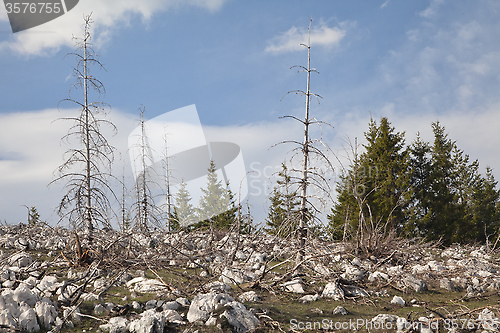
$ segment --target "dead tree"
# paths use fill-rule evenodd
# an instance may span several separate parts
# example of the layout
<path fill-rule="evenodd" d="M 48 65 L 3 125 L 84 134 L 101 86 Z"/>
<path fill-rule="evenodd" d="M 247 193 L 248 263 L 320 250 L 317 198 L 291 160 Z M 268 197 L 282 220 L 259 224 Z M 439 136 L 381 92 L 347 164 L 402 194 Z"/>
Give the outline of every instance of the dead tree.
<path fill-rule="evenodd" d="M 303 120 L 293 116 L 285 116 L 282 118 L 291 118 L 303 124 L 304 128 L 303 142 L 295 141 L 284 141 L 280 143 L 293 143 L 297 145 L 296 152 L 292 157 L 292 166 L 290 170 L 299 176 L 291 176 L 292 182 L 298 185 L 298 196 L 300 203 L 298 227 L 297 228 L 297 235 L 299 242 L 299 246 L 296 259 L 296 264 L 303 262 L 305 244 L 308 236 L 308 222 L 314 219 L 312 212 L 320 212 L 310 200 L 312 196 L 308 191 L 308 187 L 312 186 L 319 190 L 325 195 L 329 197 L 330 195 L 329 185 L 323 172 L 317 167 L 311 165 L 311 158 L 313 154 L 326 162 L 329 168 L 333 168 L 328 158 L 322 151 L 318 144 L 323 147 L 329 149 L 320 139 L 312 139 L 310 135 L 310 126 L 314 124 L 324 124 L 329 126 L 331 125 L 310 117 L 310 100 L 315 96 L 318 100 L 323 97 L 311 92 L 310 88 L 311 78 L 311 73 L 319 73 L 315 68 L 311 68 L 310 64 L 311 60 L 311 45 L 310 38 L 312 19 L 310 19 L 308 38 L 307 44 L 300 44 L 308 49 L 307 67 L 303 66 L 293 66 L 290 68 L 299 68 L 299 72 L 306 72 L 307 76 L 306 90 L 297 90 L 289 91 L 287 95 L 291 93 L 306 96 L 305 115 Z M 293 164 L 293 159 L 298 153 L 301 157 L 301 168 L 296 168 Z M 317 200 L 324 201 L 321 196 L 314 196 Z"/>
<path fill-rule="evenodd" d="M 114 159 L 115 148 L 110 145 L 102 131 L 104 126 L 108 126 L 115 133 L 117 128 L 109 121 L 102 117 L 106 115 L 105 104 L 97 100 L 91 102 L 91 92 L 97 93 L 100 98 L 105 92 L 104 86 L 96 77 L 91 74 L 91 66 L 95 65 L 103 68 L 94 51 L 91 41 L 90 27 L 93 22 L 90 15 L 84 18 L 84 31 L 83 38 L 76 38 L 77 53 L 69 53 L 77 58 L 77 64 L 74 71 L 77 81 L 70 90 L 68 98 L 60 102 L 68 101 L 77 104 L 81 110 L 78 116 L 61 118 L 60 119 L 70 120 L 74 123 L 62 140 L 70 142 L 74 138 L 82 146 L 69 149 L 65 154 L 65 161 L 57 170 L 58 177 L 50 183 L 66 181 L 66 193 L 58 206 L 58 210 L 61 220 L 68 219 L 70 224 L 77 230 L 83 230 L 90 246 L 92 242 L 94 228 L 101 226 L 111 227 L 109 215 L 111 207 L 108 195 L 116 198 L 109 184 L 111 165 Z M 72 97 L 72 90 L 82 91 L 83 101 Z"/>
<path fill-rule="evenodd" d="M 133 215 L 133 230 L 138 231 L 147 235 L 151 232 L 151 228 L 155 226 L 161 228 L 161 215 L 159 207 L 155 203 L 152 187 L 160 187 L 154 179 L 158 178 L 153 166 L 154 164 L 153 156 L 146 129 L 144 118 L 145 107 L 141 108 L 140 130 L 139 139 L 133 148 L 138 149 L 139 154 L 134 162 L 135 176 L 136 178 L 134 188 L 136 195 L 136 202 L 131 206 L 131 211 Z"/>

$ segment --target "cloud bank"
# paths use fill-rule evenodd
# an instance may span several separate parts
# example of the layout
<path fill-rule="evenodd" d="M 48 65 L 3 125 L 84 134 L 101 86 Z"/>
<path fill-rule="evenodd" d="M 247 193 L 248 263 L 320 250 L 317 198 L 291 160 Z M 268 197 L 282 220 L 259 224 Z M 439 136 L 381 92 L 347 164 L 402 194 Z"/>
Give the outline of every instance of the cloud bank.
<path fill-rule="evenodd" d="M 146 24 L 155 13 L 182 6 L 195 6 L 211 11 L 217 11 L 228 0 L 149 0 L 145 1 L 125 0 L 86 0 L 79 2 L 77 6 L 66 14 L 54 20 L 28 30 L 14 34 L 9 40 L 0 43 L 0 51 L 10 50 L 15 53 L 30 56 L 49 55 L 56 52 L 63 46 L 74 47 L 73 34 L 79 35 L 82 30 L 83 16 L 92 13 L 92 17 L 95 22 L 93 29 L 94 43 L 98 45 L 106 43 L 111 37 L 116 27 L 129 24 L 132 17 L 140 17 Z M 0 6 L 0 21 L 8 21 L 7 13 L 4 6 Z"/>
<path fill-rule="evenodd" d="M 308 29 L 300 28 L 294 26 L 284 33 L 271 39 L 268 43 L 268 45 L 265 50 L 267 52 L 276 54 L 303 50 L 305 48 L 300 44 L 307 44 L 308 38 Z M 318 26 L 313 26 L 311 30 L 311 45 L 317 45 L 325 47 L 333 47 L 338 46 L 341 40 L 345 37 L 347 32 L 346 29 L 337 27 L 329 27 L 323 23 Z M 342 27 L 343 24 L 339 25 Z"/>

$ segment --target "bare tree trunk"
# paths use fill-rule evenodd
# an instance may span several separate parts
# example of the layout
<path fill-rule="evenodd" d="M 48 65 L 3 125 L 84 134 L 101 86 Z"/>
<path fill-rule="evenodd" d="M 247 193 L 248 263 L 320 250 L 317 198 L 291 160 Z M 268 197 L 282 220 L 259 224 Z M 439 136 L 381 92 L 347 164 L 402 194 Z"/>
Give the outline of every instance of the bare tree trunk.
<path fill-rule="evenodd" d="M 310 75 L 311 71 L 310 64 L 310 40 L 311 20 L 310 22 L 309 28 L 308 43 L 306 46 L 308 50 L 307 79 L 306 100 L 306 109 L 304 123 L 304 139 L 302 147 L 303 153 L 301 188 L 301 192 L 300 197 L 301 201 L 300 206 L 300 211 L 298 231 L 299 243 L 299 250 L 297 253 L 296 264 L 300 263 L 303 259 L 304 255 L 304 250 L 307 237 L 307 217 L 308 213 L 307 206 L 307 195 L 308 173 L 309 151 L 309 147 L 310 143 L 309 138 L 309 127 L 310 123 L 309 116 L 309 109 L 311 93 L 310 90 Z"/>
<path fill-rule="evenodd" d="M 84 57 L 83 61 L 84 71 L 84 75 L 83 82 L 84 90 L 85 128 L 84 130 L 85 134 L 85 143 L 86 165 L 86 188 L 85 186 L 86 194 L 85 223 L 86 234 L 88 245 L 92 244 L 93 236 L 92 210 L 91 199 L 91 190 L 92 186 L 91 179 L 91 160 L 90 141 L 91 139 L 89 125 L 90 121 L 89 116 L 88 91 L 88 61 L 87 42 L 90 35 L 88 30 L 89 26 L 87 20 L 85 27 L 85 34 L 83 46 L 84 48 Z"/>

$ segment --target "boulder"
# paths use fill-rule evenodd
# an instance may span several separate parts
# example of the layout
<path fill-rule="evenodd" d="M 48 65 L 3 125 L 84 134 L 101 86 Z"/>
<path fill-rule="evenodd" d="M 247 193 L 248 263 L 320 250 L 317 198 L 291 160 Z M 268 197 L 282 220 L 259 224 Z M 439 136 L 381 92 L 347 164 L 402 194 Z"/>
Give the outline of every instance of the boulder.
<path fill-rule="evenodd" d="M 396 304 L 398 305 L 405 306 L 406 303 L 404 299 L 398 296 L 394 296 L 392 300 L 391 301 L 392 304 Z"/>
<path fill-rule="evenodd" d="M 441 278 L 439 282 L 440 282 L 440 288 L 447 290 L 452 291 L 455 289 L 452 281 L 446 278 Z"/>
<path fill-rule="evenodd" d="M 187 318 L 189 322 L 195 322 L 200 320 L 205 321 L 209 318 L 212 312 L 228 303 L 235 301 L 232 297 L 226 294 L 212 292 L 207 294 L 200 294 L 196 295 L 191 304 L 188 311 Z"/>
<path fill-rule="evenodd" d="M 9 265 L 13 267 L 21 268 L 26 267 L 32 264 L 33 263 L 33 259 L 32 258 L 29 254 L 23 252 L 13 255 L 9 260 Z"/>
<path fill-rule="evenodd" d="M 40 327 L 37 321 L 37 317 L 34 309 L 30 308 L 29 309 L 21 313 L 18 320 L 19 320 L 19 327 L 23 330 L 25 330 L 29 332 L 36 332 L 40 331 Z"/>
<path fill-rule="evenodd" d="M 42 300 L 36 303 L 34 308 L 39 321 L 43 328 L 48 329 L 50 329 L 52 324 L 54 324 L 57 316 L 57 311 L 54 305 L 50 304 L 47 302 Z"/>
<path fill-rule="evenodd" d="M 363 279 L 365 275 L 364 271 L 358 267 L 356 266 L 350 265 L 346 265 L 345 270 L 345 272 L 340 276 L 346 280 L 353 281 L 358 281 Z"/>
<path fill-rule="evenodd" d="M 9 310 L 3 309 L 5 310 L 0 310 L 0 325 L 1 325 L 15 329 L 17 328 L 17 324 L 16 320 L 13 315 Z"/>
<path fill-rule="evenodd" d="M 398 282 L 398 286 L 401 288 L 407 288 L 415 290 L 415 292 L 419 293 L 427 290 L 427 285 L 424 281 L 417 278 L 413 275 L 406 275 Z"/>
<path fill-rule="evenodd" d="M 337 306 L 333 311 L 333 315 L 348 315 L 348 311 L 343 307 L 341 306 Z"/>
<path fill-rule="evenodd" d="M 246 332 L 250 330 L 254 330 L 258 327 L 259 323 L 259 319 L 253 314 L 245 308 L 244 304 L 234 301 L 225 305 L 226 310 L 221 314 L 221 317 L 225 317 L 233 328 L 235 332 L 241 333 Z"/>
<path fill-rule="evenodd" d="M 42 279 L 37 285 L 36 287 L 41 291 L 46 291 L 53 292 L 57 290 L 60 286 L 60 285 L 57 281 L 57 277 L 51 275 L 47 275 L 42 278 Z"/>
<path fill-rule="evenodd" d="M 340 283 L 336 281 L 337 282 L 331 282 L 326 285 L 322 293 L 322 297 L 327 298 L 331 298 L 335 300 L 340 300 L 344 299 L 345 295 L 344 291 L 340 285 Z"/>
<path fill-rule="evenodd" d="M 29 306 L 34 307 L 38 300 L 39 300 L 39 296 L 38 296 L 34 293 L 24 284 L 20 284 L 14 291 L 13 296 L 13 300 L 19 303 L 24 302 L 26 302 Z"/>
<path fill-rule="evenodd" d="M 146 311 L 142 313 L 141 318 L 130 323 L 129 330 L 132 333 L 163 333 L 165 325 L 165 317 L 161 313 L 157 313 L 154 308 Z"/>
<path fill-rule="evenodd" d="M 281 286 L 285 288 L 286 291 L 294 293 L 304 293 L 304 290 L 302 285 L 302 281 L 300 278 L 296 278 L 292 280 L 284 283 Z"/>
<path fill-rule="evenodd" d="M 122 317 L 113 317 L 111 318 L 110 318 L 108 323 L 103 325 L 100 325 L 99 328 L 102 332 L 117 333 L 128 333 L 129 331 L 128 327 L 129 323 L 129 322 L 126 318 Z"/>

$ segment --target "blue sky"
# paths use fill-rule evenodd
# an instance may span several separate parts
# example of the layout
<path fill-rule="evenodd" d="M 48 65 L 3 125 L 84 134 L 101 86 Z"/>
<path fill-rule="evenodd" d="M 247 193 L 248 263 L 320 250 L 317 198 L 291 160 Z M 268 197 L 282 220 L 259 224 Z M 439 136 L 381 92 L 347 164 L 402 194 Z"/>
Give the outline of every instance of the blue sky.
<path fill-rule="evenodd" d="M 118 126 L 119 134 L 111 140 L 126 155 L 126 137 L 137 124 L 139 106 L 145 106 L 147 119 L 195 103 L 208 139 L 233 141 L 241 146 L 248 170 L 278 166 L 285 157 L 286 148 L 267 149 L 278 141 L 301 138 L 301 129 L 289 120 L 277 119 L 288 114 L 303 116 L 304 98 L 290 95 L 281 100 L 288 91 L 305 88 L 305 75 L 289 69 L 292 65 L 306 65 L 307 51 L 300 47 L 312 16 L 312 65 L 321 73 L 312 77 L 312 91 L 322 96 L 321 104 L 312 103 L 312 116 L 330 122 L 335 128 L 324 132 L 324 138 L 334 151 L 341 151 L 345 136 L 362 138 L 370 117 L 387 116 L 398 131 L 405 131 L 409 143 L 419 130 L 425 139 L 432 140 L 430 123 L 439 119 L 453 139 L 483 167 L 490 165 L 499 179 L 500 150 L 498 146 L 500 118 L 500 37 L 499 4 L 496 0 L 462 1 L 441 0 L 321 1 L 152 0 L 141 2 L 130 0 L 82 0 L 74 9 L 58 19 L 23 32 L 11 34 L 5 8 L 0 7 L 0 219 L 13 224 L 25 219 L 26 208 L 21 205 L 36 206 L 44 219 L 53 222 L 57 220 L 53 210 L 61 196 L 61 187 L 46 187 L 67 148 L 59 142 L 70 125 L 52 121 L 68 112 L 71 105 L 63 105 L 57 110 L 58 102 L 66 97 L 73 80 L 74 57 L 64 55 L 75 50 L 71 36 L 81 36 L 82 16 L 93 11 L 93 42 L 106 71 L 94 70 L 95 75 L 104 83 L 107 92 L 103 100 L 111 106 L 110 116 Z M 272 181 L 254 174 L 254 183 L 261 191 L 254 189 L 251 203 L 258 220 L 265 215 L 265 189 Z"/>

